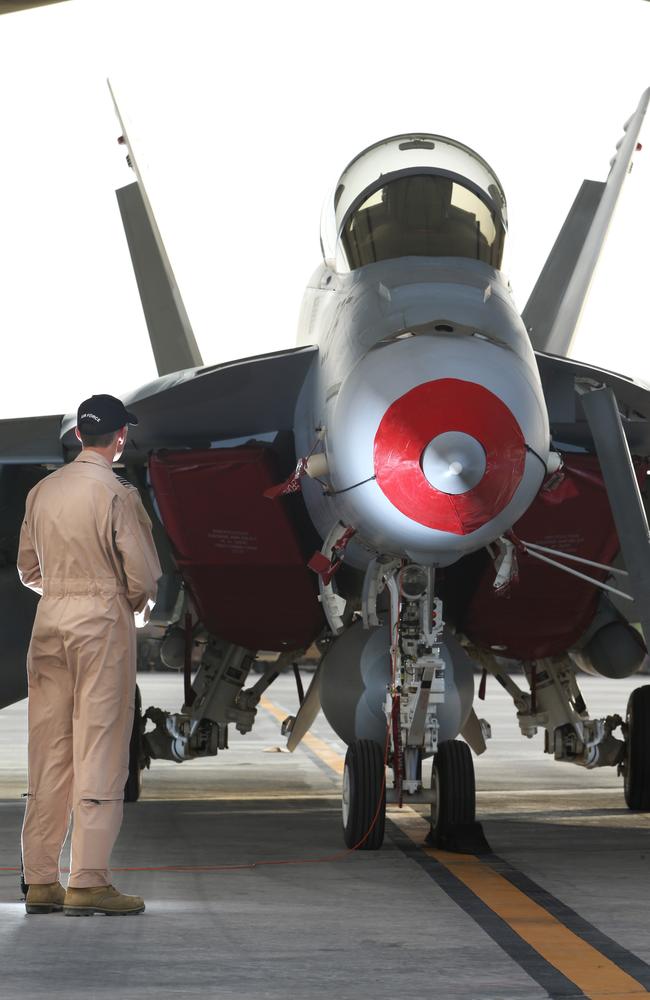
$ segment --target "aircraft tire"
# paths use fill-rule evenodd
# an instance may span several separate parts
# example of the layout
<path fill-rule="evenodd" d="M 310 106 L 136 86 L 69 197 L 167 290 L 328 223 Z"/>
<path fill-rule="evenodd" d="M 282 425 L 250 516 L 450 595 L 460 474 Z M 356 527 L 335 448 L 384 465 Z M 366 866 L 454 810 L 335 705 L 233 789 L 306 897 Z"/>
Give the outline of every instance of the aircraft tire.
<path fill-rule="evenodd" d="M 629 810 L 650 811 L 650 684 L 634 689 L 630 696 L 627 708 L 627 744 L 624 774 L 624 786 L 625 800 Z"/>
<path fill-rule="evenodd" d="M 386 804 L 384 755 L 381 746 L 373 740 L 361 739 L 350 744 L 346 754 L 343 781 L 343 831 L 345 843 L 348 848 L 356 848 L 360 850 L 378 850 L 382 845 L 384 837 Z"/>
<path fill-rule="evenodd" d="M 129 748 L 129 771 L 124 790 L 124 802 L 137 802 L 142 790 L 142 770 L 141 766 L 142 746 L 142 703 L 140 689 L 136 684 L 134 719 Z"/>
<path fill-rule="evenodd" d="M 432 838 L 434 843 L 441 842 L 456 829 L 474 824 L 475 820 L 475 783 L 474 770 L 471 752 L 467 744 L 458 740 L 450 740 L 441 743 L 434 761 L 432 782 L 436 795 L 431 807 Z"/>

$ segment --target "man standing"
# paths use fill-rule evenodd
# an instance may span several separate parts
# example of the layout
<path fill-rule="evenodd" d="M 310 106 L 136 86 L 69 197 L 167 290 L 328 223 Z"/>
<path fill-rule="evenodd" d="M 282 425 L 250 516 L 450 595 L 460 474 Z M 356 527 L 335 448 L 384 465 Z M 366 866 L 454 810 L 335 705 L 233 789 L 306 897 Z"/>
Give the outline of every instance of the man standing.
<path fill-rule="evenodd" d="M 47 913 L 62 909 L 69 915 L 140 913 L 145 909 L 141 897 L 121 895 L 110 883 L 109 859 L 121 825 L 135 697 L 136 675 L 135 617 L 144 625 L 153 604 L 161 571 L 151 533 L 151 525 L 136 488 L 114 474 L 110 465 L 122 455 L 129 425 L 138 421 L 114 396 L 96 395 L 79 405 L 76 433 L 83 449 L 76 459 L 43 479 L 28 494 L 17 565 L 23 584 L 40 594 L 28 656 L 29 780 L 22 841 L 27 913 Z M 59 858 L 73 814 L 70 876 L 66 892 L 59 883 Z"/>

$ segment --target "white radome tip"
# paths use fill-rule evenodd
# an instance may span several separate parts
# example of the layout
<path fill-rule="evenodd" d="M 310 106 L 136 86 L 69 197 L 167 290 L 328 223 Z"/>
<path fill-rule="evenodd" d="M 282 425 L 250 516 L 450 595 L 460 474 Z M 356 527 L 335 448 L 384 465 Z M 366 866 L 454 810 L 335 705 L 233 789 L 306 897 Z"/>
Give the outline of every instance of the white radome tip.
<path fill-rule="evenodd" d="M 483 447 L 477 439 L 463 432 L 457 431 L 449 431 L 438 435 L 431 440 L 422 453 L 421 464 L 425 477 L 432 486 L 441 492 L 452 495 L 460 495 L 474 488 L 482 480 L 486 467 L 486 456 Z"/>

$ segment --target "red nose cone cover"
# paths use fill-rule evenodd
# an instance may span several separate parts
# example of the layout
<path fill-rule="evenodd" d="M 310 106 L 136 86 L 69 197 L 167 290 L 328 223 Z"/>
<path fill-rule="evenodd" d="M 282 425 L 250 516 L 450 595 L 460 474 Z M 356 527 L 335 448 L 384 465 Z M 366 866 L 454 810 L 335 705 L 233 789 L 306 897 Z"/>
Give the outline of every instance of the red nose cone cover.
<path fill-rule="evenodd" d="M 525 441 L 518 423 L 509 409 L 497 396 L 479 384 L 457 379 L 441 379 L 420 384 L 395 401 L 384 414 L 375 437 L 374 448 L 374 465 L 377 482 L 386 496 L 401 513 L 427 527 L 460 535 L 475 531 L 501 512 L 512 498 L 523 476 L 526 453 Z M 486 453 L 486 469 L 479 483 L 465 493 L 452 495 L 441 492 L 428 482 L 421 467 L 422 452 L 434 437 L 448 431 L 463 432 L 478 440 Z"/>

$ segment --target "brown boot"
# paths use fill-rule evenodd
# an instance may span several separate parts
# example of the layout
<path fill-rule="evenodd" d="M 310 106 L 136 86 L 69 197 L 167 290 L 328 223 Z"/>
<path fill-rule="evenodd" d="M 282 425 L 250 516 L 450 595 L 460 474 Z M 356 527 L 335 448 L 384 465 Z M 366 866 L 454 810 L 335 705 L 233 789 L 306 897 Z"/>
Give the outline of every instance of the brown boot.
<path fill-rule="evenodd" d="M 45 913 L 58 912 L 62 910 L 65 895 L 65 891 L 59 882 L 47 884 L 29 884 L 25 905 L 27 914 L 40 914 Z"/>
<path fill-rule="evenodd" d="M 109 915 L 124 915 L 141 913 L 146 909 L 142 897 L 123 895 L 112 886 L 100 886 L 98 887 L 68 888 L 63 903 L 63 910 L 65 915 L 74 916 L 85 916 L 97 913 Z"/>

